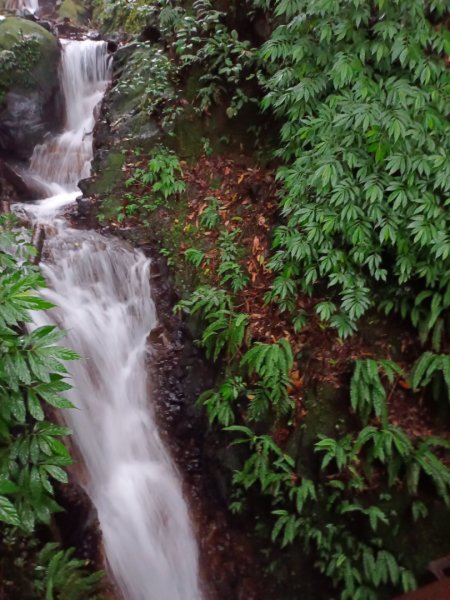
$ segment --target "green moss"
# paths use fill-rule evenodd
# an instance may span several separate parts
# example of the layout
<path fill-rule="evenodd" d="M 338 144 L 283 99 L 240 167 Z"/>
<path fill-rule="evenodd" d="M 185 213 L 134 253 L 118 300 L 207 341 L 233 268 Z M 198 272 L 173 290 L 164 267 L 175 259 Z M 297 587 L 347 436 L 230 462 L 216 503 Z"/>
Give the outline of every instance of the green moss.
<path fill-rule="evenodd" d="M 342 394 L 340 389 L 326 383 L 319 383 L 313 386 L 308 386 L 305 401 L 307 413 L 300 427 L 296 428 L 289 440 L 289 452 L 295 459 L 298 466 L 298 474 L 302 476 L 307 475 L 312 477 L 319 459 L 312 449 L 320 434 L 331 437 L 339 437 L 351 428 L 352 417 L 349 413 L 347 396 Z"/>
<path fill-rule="evenodd" d="M 37 23 L 30 20 L 17 17 L 7 17 L 0 22 L 0 49 L 10 49 L 15 44 L 22 41 L 26 37 L 31 36 L 38 40 L 42 45 L 43 51 L 54 52 L 57 47 L 58 43 L 55 37 L 48 31 Z"/>
<path fill-rule="evenodd" d="M 57 39 L 49 32 L 38 24 L 28 20 L 16 17 L 6 17 L 0 24 L 0 93 L 4 95 L 11 90 L 26 90 L 30 89 L 51 90 L 54 85 L 54 79 L 51 75 L 56 72 L 59 60 L 60 51 Z"/>
<path fill-rule="evenodd" d="M 147 24 L 147 20 L 151 12 L 151 7 L 155 2 L 147 0 L 134 0 L 131 3 L 126 0 L 116 0 L 114 3 L 103 0 L 94 0 L 93 5 L 93 18 L 99 25 L 103 32 L 108 33 L 118 31 L 124 31 L 130 34 L 139 34 Z"/>
<path fill-rule="evenodd" d="M 98 168 L 95 176 L 88 181 L 85 187 L 88 194 L 104 196 L 113 192 L 117 187 L 121 185 L 122 169 L 125 159 L 124 153 L 114 151 L 107 154 L 104 162 Z"/>
<path fill-rule="evenodd" d="M 69 18 L 72 22 L 80 24 L 84 24 L 87 14 L 85 9 L 80 3 L 75 0 L 64 0 L 58 10 L 58 16 L 62 18 Z"/>

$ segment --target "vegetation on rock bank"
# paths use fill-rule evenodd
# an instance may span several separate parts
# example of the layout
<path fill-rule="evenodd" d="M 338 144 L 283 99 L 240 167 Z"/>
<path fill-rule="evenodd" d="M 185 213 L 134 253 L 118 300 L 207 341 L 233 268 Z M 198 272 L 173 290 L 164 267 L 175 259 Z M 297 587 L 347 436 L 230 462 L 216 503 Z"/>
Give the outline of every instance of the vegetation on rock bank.
<path fill-rule="evenodd" d="M 241 445 L 228 504 L 260 539 L 266 569 L 278 582 L 277 597 L 377 599 L 414 588 L 425 576 L 427 561 L 449 551 L 448 511 L 450 479 L 449 458 L 449 414 L 450 364 L 448 331 L 450 295 L 449 230 L 449 145 L 448 6 L 444 1 L 278 0 L 235 1 L 225 10 L 221 2 L 98 2 L 96 16 L 106 27 L 141 35 L 140 45 L 123 51 L 111 100 L 114 152 L 122 145 L 121 182 L 113 178 L 99 215 L 114 227 L 133 226 L 160 243 L 172 266 L 182 299 L 177 308 L 185 313 L 206 354 L 219 367 L 217 386 L 199 397 L 213 427 L 225 430 L 231 443 Z M 151 123 L 149 136 L 126 129 L 130 122 Z M 95 180 L 86 185 L 101 195 L 102 189 Z"/>
<path fill-rule="evenodd" d="M 69 483 L 66 467 L 73 462 L 63 441 L 71 432 L 53 421 L 52 414 L 53 408 L 74 408 L 63 395 L 70 387 L 64 362 L 78 358 L 76 354 L 58 344 L 64 335 L 54 327 L 41 327 L 30 331 L 27 326 L 31 321 L 30 311 L 45 310 L 52 306 L 38 296 L 39 289 L 46 285 L 38 268 L 33 264 L 36 251 L 13 227 L 13 220 L 3 215 L 0 219 L 0 558 L 0 591 L 5 598 L 62 598 L 75 600 L 85 598 L 87 593 L 94 599 L 96 585 L 102 574 L 85 574 L 85 561 L 73 559 L 73 549 L 62 549 L 55 543 L 46 543 L 51 538 L 49 528 L 53 514 L 62 510 L 55 500 L 55 485 Z"/>

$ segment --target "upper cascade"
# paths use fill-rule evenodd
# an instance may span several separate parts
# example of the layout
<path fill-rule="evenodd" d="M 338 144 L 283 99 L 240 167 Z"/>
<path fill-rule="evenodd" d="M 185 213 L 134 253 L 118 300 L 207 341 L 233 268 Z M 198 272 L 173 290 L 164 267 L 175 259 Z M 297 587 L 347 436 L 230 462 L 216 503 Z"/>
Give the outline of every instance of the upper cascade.
<path fill-rule="evenodd" d="M 5 6 L 7 10 L 27 10 L 34 13 L 39 9 L 39 0 L 7 0 Z"/>
<path fill-rule="evenodd" d="M 96 119 L 96 110 L 102 99 L 110 78 L 110 73 L 107 46 L 106 42 L 95 42 L 90 40 L 78 41 L 61 40 L 63 48 L 60 78 L 64 97 L 66 118 L 65 129 L 61 134 L 49 137 L 45 142 L 35 148 L 30 164 L 29 175 L 43 191 L 43 197 L 77 191 L 77 185 L 80 180 L 89 176 L 91 160 L 93 156 L 92 137 Z"/>

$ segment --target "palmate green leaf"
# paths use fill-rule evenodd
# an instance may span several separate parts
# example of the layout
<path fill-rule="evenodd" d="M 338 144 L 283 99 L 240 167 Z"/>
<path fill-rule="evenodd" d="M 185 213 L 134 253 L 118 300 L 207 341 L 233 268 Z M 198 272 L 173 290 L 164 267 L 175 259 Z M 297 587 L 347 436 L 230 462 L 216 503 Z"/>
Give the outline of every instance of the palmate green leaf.
<path fill-rule="evenodd" d="M 44 464 L 43 467 L 54 479 L 63 483 L 68 483 L 68 476 L 65 470 L 55 465 Z"/>
<path fill-rule="evenodd" d="M 0 495 L 13 494 L 20 490 L 19 489 L 17 485 L 11 481 L 10 481 L 6 479 L 0 479 Z"/>
<path fill-rule="evenodd" d="M 4 496 L 0 496 L 0 521 L 7 524 L 12 525 L 16 527 L 21 527 L 21 521 L 16 509 L 10 500 L 9 500 Z"/>
<path fill-rule="evenodd" d="M 71 431 L 69 428 L 52 423 L 48 422 L 40 422 L 42 423 L 37 423 L 35 427 L 35 431 L 42 434 L 52 436 L 66 436 L 71 435 Z"/>
<path fill-rule="evenodd" d="M 56 344 L 64 338 L 64 333 L 59 330 L 54 326 L 43 326 L 33 330 L 30 334 L 24 336 L 24 341 L 25 345 L 34 349 L 50 346 Z"/>
<path fill-rule="evenodd" d="M 10 366 L 10 371 L 13 371 L 17 376 L 21 383 L 28 385 L 30 385 L 32 381 L 31 374 L 23 354 L 19 351 L 18 351 L 11 355 L 9 364 Z"/>
<path fill-rule="evenodd" d="M 41 383 L 34 388 L 36 393 L 46 402 L 52 406 L 65 409 L 70 408 L 74 408 L 73 404 L 57 392 L 62 391 L 70 390 L 71 386 L 62 380 L 55 381 L 54 379 L 48 383 Z"/>
<path fill-rule="evenodd" d="M 28 391 L 28 409 L 32 417 L 38 421 L 43 421 L 45 416 L 43 411 L 39 400 L 35 390 L 31 388 Z"/>
<path fill-rule="evenodd" d="M 15 254 L 6 256 L 0 249 L 0 433 L 2 437 L 2 446 L 0 453 L 0 521 L 32 533 L 36 521 L 49 524 L 52 513 L 60 509 L 53 499 L 53 487 L 49 478 L 53 477 L 62 482 L 68 479 L 63 467 L 71 463 L 70 455 L 62 443 L 55 437 L 70 434 L 67 429 L 44 421 L 44 412 L 40 401 L 48 400 L 59 406 L 71 406 L 59 395 L 71 388 L 63 379 L 66 371 L 63 361 L 77 359 L 77 354 L 58 345 L 63 335 L 55 327 L 43 327 L 24 334 L 24 324 L 30 321 L 30 310 L 45 310 L 53 305 L 37 297 L 37 290 L 45 284 L 37 268 L 22 260 L 22 243 L 12 234 L 10 247 L 14 249 Z M 0 239 L 4 220 L 0 215 Z"/>
<path fill-rule="evenodd" d="M 24 400 L 21 393 L 15 391 L 10 393 L 9 398 L 9 405 L 12 414 L 16 421 L 20 424 L 24 424 L 26 419 L 26 408 Z"/>
<path fill-rule="evenodd" d="M 41 480 L 41 475 L 38 467 L 34 466 L 31 469 L 29 477 L 29 484 L 31 495 L 33 498 L 37 499 L 41 497 L 45 489 Z"/>

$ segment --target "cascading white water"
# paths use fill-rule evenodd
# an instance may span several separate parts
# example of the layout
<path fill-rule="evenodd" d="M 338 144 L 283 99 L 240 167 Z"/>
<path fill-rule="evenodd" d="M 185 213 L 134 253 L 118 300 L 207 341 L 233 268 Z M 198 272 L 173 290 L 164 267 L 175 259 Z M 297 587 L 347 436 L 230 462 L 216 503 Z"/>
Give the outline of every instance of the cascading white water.
<path fill-rule="evenodd" d="M 39 0 L 7 0 L 5 6 L 6 10 L 21 10 L 26 9 L 33 13 L 37 11 L 39 7 Z"/>
<path fill-rule="evenodd" d="M 146 378 L 146 353 L 148 332 L 156 322 L 149 281 L 149 262 L 142 253 L 132 251 L 118 242 L 93 233 L 67 229 L 63 227 L 47 246 L 53 259 L 42 267 L 50 288 L 44 296 L 59 307 L 47 315 L 40 313 L 35 322 L 40 325 L 55 321 L 67 332 L 67 344 L 78 351 L 84 359 L 71 366 L 74 389 L 69 396 L 78 409 L 65 416 L 74 433 L 75 441 L 82 454 L 89 478 L 87 490 L 98 512 L 108 563 L 126 598 L 130 600 L 198 600 L 200 596 L 197 580 L 197 551 L 179 481 L 156 428 L 153 416 L 148 406 L 148 386 Z"/>
<path fill-rule="evenodd" d="M 75 42 L 62 40 L 63 48 L 63 56 L 61 72 L 61 81 L 65 104 L 66 119 L 65 130 L 60 135 L 51 137 L 45 142 L 35 148 L 30 164 L 29 175 L 48 196 L 57 196 L 53 204 L 58 204 L 58 199 L 63 202 L 67 191 L 78 191 L 77 185 L 80 180 L 89 176 L 92 157 L 92 134 L 95 124 L 96 109 L 105 92 L 109 77 L 107 50 L 107 44 L 91 41 Z"/>
<path fill-rule="evenodd" d="M 92 151 L 92 134 L 95 108 L 103 93 L 108 75 L 106 49 L 104 43 L 86 42 L 65 42 L 62 73 L 67 113 L 67 130 L 36 149 L 29 170 L 54 195 L 26 208 L 35 221 L 51 224 L 43 270 L 49 285 L 44 295 L 58 307 L 48 312 L 35 314 L 35 326 L 56 323 L 68 333 L 66 343 L 82 356 L 82 360 L 70 365 L 74 388 L 69 397 L 78 408 L 65 413 L 64 417 L 70 427 L 86 468 L 86 489 L 97 509 L 107 560 L 114 576 L 126 600 L 200 600 L 197 548 L 177 472 L 160 438 L 149 402 L 149 383 L 146 376 L 147 338 L 156 321 L 149 280 L 149 260 L 141 253 L 116 240 L 95 233 L 71 229 L 60 214 L 61 208 L 74 200 L 77 180 L 88 174 Z"/>

